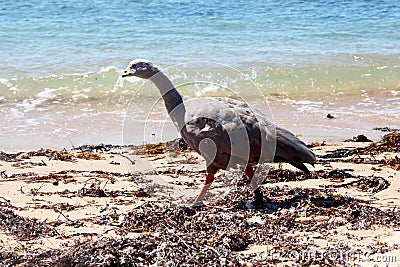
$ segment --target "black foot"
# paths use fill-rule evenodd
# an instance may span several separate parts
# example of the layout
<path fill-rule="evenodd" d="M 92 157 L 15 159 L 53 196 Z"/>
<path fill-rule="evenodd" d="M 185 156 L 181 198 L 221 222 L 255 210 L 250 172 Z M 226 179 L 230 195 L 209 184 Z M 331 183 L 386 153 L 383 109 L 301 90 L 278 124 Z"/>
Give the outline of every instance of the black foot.
<path fill-rule="evenodd" d="M 261 192 L 260 188 L 257 188 L 254 192 L 255 204 L 264 204 L 264 200 L 263 195 Z"/>

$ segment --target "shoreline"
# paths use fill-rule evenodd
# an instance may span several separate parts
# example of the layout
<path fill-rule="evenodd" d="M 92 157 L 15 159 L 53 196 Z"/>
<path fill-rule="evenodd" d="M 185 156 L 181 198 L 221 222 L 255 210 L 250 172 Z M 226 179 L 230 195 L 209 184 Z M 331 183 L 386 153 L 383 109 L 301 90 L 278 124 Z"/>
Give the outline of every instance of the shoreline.
<path fill-rule="evenodd" d="M 3 142 L 0 142 L 0 152 L 13 153 L 43 149 L 49 149 L 60 150 L 64 149 L 69 150 L 80 146 L 100 144 L 104 145 L 127 146 L 139 146 L 145 143 L 164 142 L 180 137 L 171 124 L 166 132 L 162 132 L 162 136 L 159 132 L 154 131 L 155 135 L 148 134 L 147 141 L 135 142 L 131 142 L 131 136 L 125 143 L 122 131 L 113 129 L 104 130 L 93 136 L 84 139 L 79 134 L 71 136 L 67 138 L 51 137 L 45 139 L 40 135 L 33 138 L 31 137 L 22 141 L 20 136 L 12 139 L 3 139 Z M 316 142 L 340 143 L 352 136 L 356 136 L 362 134 L 373 141 L 379 141 L 384 135 L 388 133 L 388 129 L 397 129 L 397 127 L 391 127 L 384 125 L 381 127 L 374 127 L 370 129 L 353 129 L 340 127 L 340 122 L 336 123 L 335 121 L 324 118 L 319 118 L 320 124 L 309 126 L 302 126 L 300 119 L 278 119 L 274 122 L 292 132 L 302 140 L 307 143 Z M 136 140 L 144 140 L 144 134 L 136 134 Z M 143 132 L 142 126 L 134 125 L 138 128 L 139 132 Z M 18 143 L 18 145 L 10 145 L 12 140 L 15 140 L 14 144 Z M 370 126 L 377 125 L 371 122 Z M 303 116 L 299 118 L 304 118 L 307 116 Z"/>
<path fill-rule="evenodd" d="M 143 107 L 129 106 L 110 114 L 109 109 L 113 109 L 111 104 L 106 110 L 94 109 L 86 115 L 79 109 L 70 114 L 65 114 L 49 121 L 45 118 L 53 116 L 55 111 L 43 111 L 43 115 L 34 115 L 35 124 L 29 124 L 31 114 L 17 125 L 13 122 L 0 132 L 0 151 L 15 152 L 26 150 L 37 150 L 41 148 L 68 149 L 84 145 L 97 144 L 140 145 L 144 143 L 165 142 L 179 137 L 178 133 L 165 111 L 165 107 L 159 103 L 157 107 L 149 111 L 148 115 L 143 114 Z M 386 132 L 378 129 L 400 129 L 400 124 L 396 123 L 398 114 L 387 114 L 370 116 L 370 113 L 353 113 L 335 108 L 335 105 L 323 104 L 318 104 L 319 108 L 315 107 L 313 103 L 306 102 L 302 103 L 293 103 L 285 101 L 270 101 L 265 112 L 269 115 L 272 122 L 292 132 L 306 142 L 325 141 L 331 143 L 339 142 L 362 133 L 374 141 L 378 141 Z M 88 105 L 81 103 L 82 108 Z M 333 119 L 326 118 L 329 114 Z M 255 109 L 260 107 L 254 104 Z M 145 103 L 146 107 L 151 105 Z"/>
<path fill-rule="evenodd" d="M 271 120 L 295 133 L 304 137 L 306 141 L 319 141 L 336 142 L 361 133 L 376 141 L 381 137 L 371 130 L 376 127 L 400 128 L 397 102 L 400 98 L 398 71 L 399 65 L 380 66 L 374 64 L 362 67 L 328 67 L 322 68 L 310 66 L 306 68 L 292 66 L 288 69 L 268 68 L 248 70 L 242 73 L 229 68 L 219 71 L 197 69 L 199 63 L 186 66 L 174 66 L 166 70 L 182 95 L 187 96 L 221 96 L 241 99 L 271 116 Z M 168 120 L 164 106 L 158 101 L 160 97 L 159 93 L 152 84 L 136 80 L 120 79 L 121 69 L 108 67 L 97 72 L 68 75 L 51 75 L 47 77 L 31 78 L 0 79 L 0 115 L 4 116 L 0 124 L 0 150 L 15 151 L 30 149 L 37 149 L 48 146 L 59 149 L 86 144 L 106 143 L 129 144 L 142 144 L 143 140 L 154 142 L 152 132 L 156 134 L 156 141 L 165 141 L 178 137 L 175 128 L 165 130 L 162 139 L 160 130 Z M 150 136 L 143 136 L 146 122 L 150 122 L 147 131 Z M 329 113 L 335 118 L 331 120 L 326 118 Z"/>

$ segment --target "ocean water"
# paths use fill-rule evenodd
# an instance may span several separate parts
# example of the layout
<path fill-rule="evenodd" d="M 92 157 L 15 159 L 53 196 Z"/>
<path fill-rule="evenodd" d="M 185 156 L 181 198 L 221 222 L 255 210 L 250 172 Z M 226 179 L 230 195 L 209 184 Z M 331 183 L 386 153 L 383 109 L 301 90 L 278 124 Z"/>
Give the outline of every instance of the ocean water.
<path fill-rule="evenodd" d="M 372 127 L 385 127 L 400 128 L 400 2 L 380 0 L 348 1 L 161 1 L 57 1 L 0 1 L 0 150 L 34 149 L 41 147 L 68 147 L 89 143 L 138 143 L 172 138 L 176 135 L 158 98 L 157 91 L 146 82 L 133 79 L 123 81 L 118 77 L 130 60 L 136 58 L 147 58 L 166 71 L 182 93 L 190 96 L 219 95 L 240 98 L 264 109 L 257 101 L 261 99 L 267 104 L 271 119 L 309 140 L 326 140 L 337 141 L 358 133 L 365 133 L 378 138 L 380 133 L 372 132 Z M 335 115 L 335 120 L 326 120 L 327 113 Z"/>

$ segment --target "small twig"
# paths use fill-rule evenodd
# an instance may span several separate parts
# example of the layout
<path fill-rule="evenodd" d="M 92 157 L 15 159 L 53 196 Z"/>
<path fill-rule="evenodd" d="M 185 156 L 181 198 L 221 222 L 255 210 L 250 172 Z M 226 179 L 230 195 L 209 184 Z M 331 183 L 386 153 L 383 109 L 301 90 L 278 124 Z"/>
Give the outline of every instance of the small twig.
<path fill-rule="evenodd" d="M 38 187 L 40 188 L 35 189 L 31 189 L 31 193 L 34 195 L 37 195 L 38 194 L 40 189 L 46 184 L 44 183 L 43 183 Z"/>
<path fill-rule="evenodd" d="M 125 158 L 129 160 L 129 162 L 133 165 L 135 165 L 136 161 L 131 159 L 130 158 L 126 156 L 121 153 L 119 153 L 120 156 Z"/>
<path fill-rule="evenodd" d="M 72 149 L 76 149 L 75 148 L 70 138 L 68 138 L 69 141 L 72 147 Z"/>
<path fill-rule="evenodd" d="M 74 220 L 69 219 L 68 217 L 61 212 L 62 211 L 56 208 L 54 208 L 54 211 L 58 213 L 70 222 L 73 222 L 74 224 Z"/>
<path fill-rule="evenodd" d="M 100 179 L 93 177 L 91 178 L 90 178 L 84 182 L 84 184 L 82 188 L 85 188 L 89 181 L 94 180 L 98 183 L 100 183 L 102 182 L 98 180 Z"/>
<path fill-rule="evenodd" d="M 44 226 L 48 229 L 52 230 L 53 231 L 57 234 L 63 239 L 66 237 L 59 232 L 57 230 L 55 227 L 51 228 L 47 225 L 46 221 L 47 219 L 43 222 L 44 224 Z M 53 246 L 53 244 L 49 239 L 48 242 L 50 242 Z M 56 209 L 55 210 L 56 212 Z"/>
<path fill-rule="evenodd" d="M 179 173 L 184 167 L 185 166 L 180 166 L 182 167 L 178 169 L 175 174 L 175 178 L 178 178 L 179 177 Z"/>
<path fill-rule="evenodd" d="M 104 186 L 103 186 L 102 190 L 104 191 L 105 188 L 108 183 L 112 178 L 108 177 L 110 178 L 107 178 L 107 179 Z"/>
<path fill-rule="evenodd" d="M 339 188 L 349 186 L 357 183 L 361 180 L 358 179 L 347 183 L 343 183 L 338 185 L 330 185 L 330 187 L 337 188 Z"/>
<path fill-rule="evenodd" d="M 1 199 L 5 201 L 3 202 L 7 202 L 5 203 L 10 204 L 10 200 L 7 199 L 1 196 L 0 197 L 0 201 Z"/>

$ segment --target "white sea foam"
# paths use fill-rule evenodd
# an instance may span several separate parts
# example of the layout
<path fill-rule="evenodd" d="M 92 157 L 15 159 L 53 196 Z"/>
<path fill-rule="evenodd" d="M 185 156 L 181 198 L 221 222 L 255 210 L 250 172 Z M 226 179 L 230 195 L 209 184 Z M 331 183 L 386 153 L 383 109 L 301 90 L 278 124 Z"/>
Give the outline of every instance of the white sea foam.
<path fill-rule="evenodd" d="M 74 94 L 72 97 L 72 100 L 75 101 L 76 101 L 81 98 L 85 99 L 89 98 L 89 96 L 85 94 L 80 93 L 76 93 L 78 94 Z"/>
<path fill-rule="evenodd" d="M 114 66 L 108 66 L 104 67 L 101 67 L 99 71 L 98 72 L 98 73 L 102 73 L 106 72 L 115 71 L 121 73 L 122 73 L 122 70 Z"/>
<path fill-rule="evenodd" d="M 117 92 L 119 89 L 123 88 L 124 82 L 124 80 L 127 78 L 122 78 L 122 76 L 120 75 L 118 75 L 118 78 L 114 85 L 113 89 L 109 92 L 113 93 Z"/>
<path fill-rule="evenodd" d="M 12 85 L 8 79 L 0 78 L 0 84 L 2 84 L 6 86 L 7 87 L 11 87 Z"/>
<path fill-rule="evenodd" d="M 54 98 L 55 94 L 53 93 L 55 92 L 59 89 L 49 88 L 44 88 L 44 90 L 38 93 L 37 96 L 42 100 L 44 100 Z"/>
<path fill-rule="evenodd" d="M 125 81 L 129 83 L 134 84 L 140 82 L 144 81 L 143 80 L 143 79 L 136 77 L 132 76 L 128 76 L 130 77 L 121 78 L 122 84 L 122 86 Z"/>
<path fill-rule="evenodd" d="M 29 112 L 35 110 L 37 106 L 41 105 L 43 103 L 48 100 L 52 99 L 57 95 L 53 92 L 55 92 L 60 89 L 48 88 L 44 88 L 44 90 L 38 93 L 35 98 L 31 97 L 29 98 L 23 99 L 21 103 L 16 103 L 15 106 L 18 107 L 23 108 L 24 112 Z"/>
<path fill-rule="evenodd" d="M 200 90 L 196 90 L 195 95 L 197 97 L 203 96 L 204 95 L 209 92 L 215 92 L 219 90 L 217 89 L 221 88 L 217 85 L 212 84 L 208 85 Z"/>
<path fill-rule="evenodd" d="M 9 88 L 9 92 L 10 91 L 15 95 L 22 90 L 14 86 L 13 86 Z"/>
<path fill-rule="evenodd" d="M 23 108 L 24 112 L 24 113 L 29 112 L 35 110 L 35 108 L 43 102 L 41 99 L 26 99 L 21 102 L 23 103 L 19 103 L 15 105 L 18 107 Z"/>
<path fill-rule="evenodd" d="M 319 106 L 323 105 L 323 102 L 322 101 L 318 102 L 305 100 L 300 100 L 302 101 L 296 101 L 293 103 L 300 105 L 315 105 Z"/>

